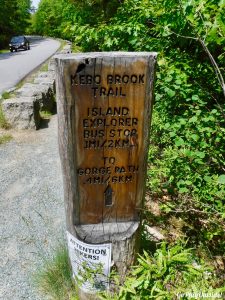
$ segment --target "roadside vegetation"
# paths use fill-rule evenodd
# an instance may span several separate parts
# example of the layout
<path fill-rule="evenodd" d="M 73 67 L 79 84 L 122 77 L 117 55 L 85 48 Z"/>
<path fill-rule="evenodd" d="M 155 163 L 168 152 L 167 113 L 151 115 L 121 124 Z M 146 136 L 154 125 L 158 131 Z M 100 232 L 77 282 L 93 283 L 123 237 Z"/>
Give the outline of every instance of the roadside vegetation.
<path fill-rule="evenodd" d="M 61 246 L 56 250 L 56 251 L 54 256 L 46 261 L 44 261 L 44 265 L 43 269 L 36 273 L 33 279 L 35 284 L 42 293 L 49 296 L 50 299 L 59 300 L 66 299 L 70 299 L 69 297 L 75 296 L 75 287 L 74 282 L 71 275 L 71 271 L 69 263 L 69 258 L 67 249 Z"/>
<path fill-rule="evenodd" d="M 38 11 L 33 18 L 32 31 L 39 34 L 69 39 L 82 51 L 155 51 L 159 53 L 158 60 L 157 78 L 155 88 L 155 102 L 152 123 L 148 161 L 147 197 L 144 217 L 146 223 L 151 226 L 157 226 L 165 236 L 167 243 L 159 245 L 155 253 L 145 252 L 139 259 L 138 266 L 132 270 L 119 294 L 121 299 L 150 299 L 154 297 L 158 299 L 174 299 L 172 293 L 183 293 L 190 290 L 203 291 L 211 288 L 224 288 L 225 250 L 225 131 L 225 86 L 224 82 L 225 66 L 225 0 L 219 0 L 150 0 L 99 1 L 41 0 Z M 179 254 L 180 260 L 171 262 L 168 250 Z M 185 269 L 187 264 L 191 269 Z"/>
<path fill-rule="evenodd" d="M 9 129 L 10 127 L 5 118 L 3 113 L 1 103 L 1 99 L 0 102 L 0 128 L 5 129 Z"/>
<path fill-rule="evenodd" d="M 12 139 L 12 136 L 8 134 L 3 134 L 2 136 L 0 132 L 0 145 L 3 144 L 7 143 L 8 142 Z"/>
<path fill-rule="evenodd" d="M 12 138 L 11 134 L 7 133 L 7 131 L 6 130 L 10 128 L 10 126 L 7 122 L 5 118 L 3 113 L 1 103 L 1 99 L 0 102 L 0 145 L 4 144 L 10 141 L 13 137 Z"/>
<path fill-rule="evenodd" d="M 110 280 L 111 284 L 117 292 L 113 293 L 104 292 L 98 295 L 98 299 L 107 300 L 136 300 L 163 299 L 167 300 L 182 299 L 222 299 L 224 291 L 223 282 L 218 280 L 215 268 L 207 261 L 199 257 L 193 249 L 187 248 L 186 243 L 178 242 L 172 245 L 165 242 L 161 242 L 154 253 L 150 253 L 144 250 L 142 254 L 139 256 L 137 264 L 131 268 L 129 275 L 121 287 L 120 280 L 116 273 L 112 273 Z M 77 293 L 77 288 L 72 277 L 72 271 L 70 266 L 67 248 L 60 247 L 55 252 L 53 257 L 44 262 L 43 267 L 34 275 L 34 282 L 38 290 L 52 300 L 79 300 Z M 89 273 L 87 269 L 86 277 L 90 279 L 93 275 L 93 270 Z M 200 295 L 198 296 L 187 296 L 189 295 Z"/>
<path fill-rule="evenodd" d="M 48 120 L 52 117 L 53 113 L 54 112 L 43 110 L 41 110 L 40 113 L 41 118 L 47 120 Z"/>
<path fill-rule="evenodd" d="M 17 35 L 24 34 L 26 30 L 30 23 L 30 18 L 31 0 L 9 0 L 11 1 L 4 0 L 0 0 L 0 8 L 1 6 L 0 13 L 0 49 L 8 48 L 8 44 L 10 39 L 13 35 Z"/>
<path fill-rule="evenodd" d="M 4 99 L 9 99 L 10 97 L 10 92 L 6 92 L 8 91 L 4 92 L 3 92 L 1 96 L 3 100 Z"/>

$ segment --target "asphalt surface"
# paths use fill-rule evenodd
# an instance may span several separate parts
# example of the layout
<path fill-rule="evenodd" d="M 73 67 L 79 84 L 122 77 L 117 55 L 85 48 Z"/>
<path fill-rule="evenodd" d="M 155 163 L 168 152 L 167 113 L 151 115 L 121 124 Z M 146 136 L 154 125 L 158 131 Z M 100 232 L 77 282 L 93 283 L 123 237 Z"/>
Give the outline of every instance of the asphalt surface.
<path fill-rule="evenodd" d="M 13 131 L 11 132 L 14 137 L 12 141 L 6 144 L 0 145 L 0 254 L 0 299 L 5 300 L 45 300 L 46 297 L 38 293 L 34 285 L 33 276 L 45 262 L 47 258 L 52 256 L 59 245 L 64 243 L 65 233 L 65 219 L 63 199 L 63 189 L 62 176 L 59 156 L 58 152 L 57 131 L 57 119 L 54 115 L 51 120 L 44 128 L 37 131 Z"/>
<path fill-rule="evenodd" d="M 57 51 L 60 46 L 60 42 L 52 39 L 39 37 L 29 37 L 30 43 L 30 50 L 25 51 L 21 50 L 17 52 L 0 54 L 0 96 L 2 92 L 12 88 L 34 69 L 40 65 Z"/>

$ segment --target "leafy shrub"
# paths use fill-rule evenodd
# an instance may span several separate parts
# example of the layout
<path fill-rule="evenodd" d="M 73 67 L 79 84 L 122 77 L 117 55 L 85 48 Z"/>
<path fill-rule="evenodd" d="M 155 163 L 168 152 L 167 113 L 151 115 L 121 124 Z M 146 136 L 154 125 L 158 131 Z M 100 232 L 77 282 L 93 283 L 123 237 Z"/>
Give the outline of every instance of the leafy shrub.
<path fill-rule="evenodd" d="M 29 0 L 23 1 L 25 0 L 12 0 L 8 1 L 4 0 L 1 0 L 0 21 L 0 49 L 1 49 L 8 46 L 9 41 L 12 35 L 15 35 L 24 34 L 25 29 L 28 27 L 28 21 L 30 14 L 31 1 Z"/>
<path fill-rule="evenodd" d="M 225 107 L 224 103 L 225 89 L 223 76 L 225 67 L 225 16 L 224 12 L 225 4 L 224 0 L 180 0 L 132 0 L 116 1 L 73 1 L 72 5 L 68 0 L 42 0 L 48 9 L 47 13 L 41 12 L 42 6 L 37 14 L 37 18 L 45 14 L 42 27 L 51 35 L 72 39 L 75 45 L 85 51 L 157 51 L 159 55 L 157 77 L 155 88 L 155 102 L 153 114 L 148 163 L 148 181 L 147 185 L 151 200 L 160 203 L 160 216 L 153 219 L 150 213 L 146 211 L 146 218 L 152 224 L 161 226 L 171 241 L 168 225 L 173 220 L 180 220 L 182 235 L 188 239 L 188 246 L 199 247 L 199 257 L 206 251 L 208 256 L 213 258 L 218 255 L 224 255 L 225 239 L 224 241 L 225 215 L 224 205 L 225 193 Z M 152 258 L 145 255 L 141 259 L 156 263 L 157 257 Z M 103 3 L 113 3 L 113 10 L 102 7 Z M 137 299 L 132 293 L 124 290 L 123 295 Z M 138 276 L 132 273 L 133 283 L 138 282 Z M 131 289 L 139 295 L 139 285 Z M 162 298 L 166 286 L 162 285 Z M 169 268 L 169 273 L 173 274 L 173 268 Z"/>
<path fill-rule="evenodd" d="M 222 294 L 225 289 L 223 288 L 216 288 L 216 283 L 214 273 L 214 271 L 203 262 L 199 263 L 192 249 L 186 249 L 180 244 L 167 247 L 166 243 L 164 241 L 152 256 L 146 252 L 138 258 L 138 266 L 133 267 L 123 286 L 120 289 L 118 294 L 114 296 L 106 294 L 101 297 L 104 299 L 113 299 L 117 300 L 134 299 L 146 300 L 151 299 L 176 299 L 180 297 L 183 299 L 189 299 L 184 295 L 190 293 L 196 294 L 203 293 Z"/>

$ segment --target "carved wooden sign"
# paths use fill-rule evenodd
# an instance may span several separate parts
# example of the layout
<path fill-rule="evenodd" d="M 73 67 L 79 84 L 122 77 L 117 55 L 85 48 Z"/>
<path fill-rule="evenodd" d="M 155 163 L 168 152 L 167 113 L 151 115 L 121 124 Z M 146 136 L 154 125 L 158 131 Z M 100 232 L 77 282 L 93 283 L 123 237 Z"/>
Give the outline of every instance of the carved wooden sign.
<path fill-rule="evenodd" d="M 60 154 L 63 168 L 65 199 L 68 229 L 70 233 L 84 241 L 85 237 L 76 229 L 82 227 L 85 232 L 85 226 L 93 225 L 102 224 L 107 228 L 107 224 L 112 224 L 111 234 L 101 240 L 110 242 L 113 234 L 113 224 L 127 224 L 140 221 L 140 215 L 144 194 L 149 133 L 152 105 L 154 73 L 156 54 L 144 52 L 136 53 L 87 53 L 56 57 L 57 67 L 57 95 L 58 109 Z M 96 243 L 90 237 L 87 242 Z"/>

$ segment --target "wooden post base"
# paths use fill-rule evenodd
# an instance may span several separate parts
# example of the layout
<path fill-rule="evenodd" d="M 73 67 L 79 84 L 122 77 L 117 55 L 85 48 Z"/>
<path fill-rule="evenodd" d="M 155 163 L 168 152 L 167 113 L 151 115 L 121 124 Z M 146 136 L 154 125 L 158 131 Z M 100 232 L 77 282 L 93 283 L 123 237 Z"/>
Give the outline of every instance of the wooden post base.
<path fill-rule="evenodd" d="M 139 228 L 140 222 L 119 222 L 117 223 L 109 223 L 93 224 L 76 226 L 72 234 L 77 238 L 83 242 L 89 244 L 97 244 L 112 243 L 112 252 L 111 269 L 113 268 L 118 274 L 120 279 L 120 283 L 124 282 L 126 274 L 130 267 L 134 262 L 136 257 L 137 249 L 139 245 Z M 89 293 L 83 291 L 78 287 L 79 300 L 94 300 L 99 298 L 96 295 Z M 115 287 L 113 283 L 110 283 L 109 288 L 110 292 L 116 291 L 119 287 Z"/>

